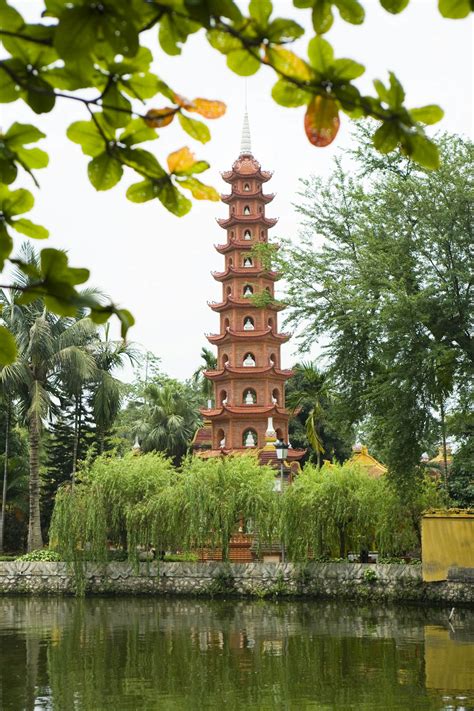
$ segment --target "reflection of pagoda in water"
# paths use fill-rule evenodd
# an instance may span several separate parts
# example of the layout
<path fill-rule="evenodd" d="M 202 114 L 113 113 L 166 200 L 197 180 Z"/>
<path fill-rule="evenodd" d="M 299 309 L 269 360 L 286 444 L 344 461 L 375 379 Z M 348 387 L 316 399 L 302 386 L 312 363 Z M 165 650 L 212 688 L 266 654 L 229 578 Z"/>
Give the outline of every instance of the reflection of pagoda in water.
<path fill-rule="evenodd" d="M 241 151 L 231 170 L 224 172 L 222 178 L 231 186 L 230 193 L 220 197 L 229 207 L 229 216 L 217 222 L 226 232 L 226 242 L 215 247 L 225 260 L 223 271 L 213 273 L 214 278 L 222 284 L 222 299 L 219 303 L 211 302 L 210 307 L 220 316 L 220 333 L 207 336 L 209 342 L 217 347 L 217 368 L 204 374 L 214 384 L 214 402 L 201 411 L 206 423 L 197 433 L 193 443 L 194 450 L 207 457 L 255 448 L 259 449 L 261 462 L 276 463 L 274 443 L 278 439 L 287 442 L 289 413 L 285 406 L 285 383 L 293 372 L 281 368 L 280 348 L 291 336 L 278 331 L 278 314 L 285 306 L 274 299 L 274 286 L 280 275 L 265 264 L 255 247 L 268 243 L 268 231 L 278 220 L 265 216 L 265 205 L 273 200 L 273 195 L 263 193 L 263 184 L 271 178 L 271 172 L 263 171 L 252 153 L 247 113 L 244 119 Z M 304 454 L 304 450 L 290 449 L 288 455 L 289 463 L 298 461 Z M 258 306 L 253 301 L 253 297 L 258 297 Z"/>

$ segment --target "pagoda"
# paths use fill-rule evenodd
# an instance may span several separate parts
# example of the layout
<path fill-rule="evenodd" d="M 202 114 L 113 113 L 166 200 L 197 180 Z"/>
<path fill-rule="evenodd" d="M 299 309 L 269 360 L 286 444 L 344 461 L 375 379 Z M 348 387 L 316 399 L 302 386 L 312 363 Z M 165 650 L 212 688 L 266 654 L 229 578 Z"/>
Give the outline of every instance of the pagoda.
<path fill-rule="evenodd" d="M 224 258 L 223 271 L 213 272 L 213 278 L 222 285 L 222 299 L 218 302 L 209 302 L 210 308 L 219 315 L 219 333 L 207 335 L 208 342 L 217 347 L 217 369 L 203 373 L 214 384 L 214 400 L 201 410 L 205 424 L 196 434 L 193 444 L 194 451 L 202 456 L 215 456 L 257 448 L 262 462 L 276 463 L 275 440 L 288 441 L 289 412 L 285 406 L 285 384 L 293 371 L 281 368 L 280 348 L 291 336 L 278 330 L 278 314 L 285 306 L 275 299 L 274 290 L 279 274 L 266 266 L 254 247 L 268 243 L 268 231 L 278 220 L 266 216 L 265 209 L 275 196 L 263 192 L 263 184 L 270 180 L 272 173 L 263 170 L 252 153 L 248 117 L 245 112 L 240 154 L 230 170 L 223 173 L 222 177 L 230 186 L 230 193 L 221 195 L 221 199 L 228 207 L 228 217 L 217 221 L 226 234 L 226 241 L 214 247 Z M 288 464 L 296 462 L 304 456 L 305 450 L 294 450 L 289 447 Z M 258 306 L 253 303 L 252 296 L 261 295 Z"/>

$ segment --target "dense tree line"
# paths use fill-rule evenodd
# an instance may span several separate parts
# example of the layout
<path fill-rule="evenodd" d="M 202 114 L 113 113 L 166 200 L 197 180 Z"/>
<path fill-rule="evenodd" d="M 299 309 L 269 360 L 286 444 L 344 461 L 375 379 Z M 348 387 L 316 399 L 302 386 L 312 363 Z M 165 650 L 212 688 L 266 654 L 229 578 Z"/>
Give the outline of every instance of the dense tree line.
<path fill-rule="evenodd" d="M 270 466 L 260 466 L 256 452 L 230 456 L 220 458 L 186 457 L 178 469 L 160 453 L 137 455 L 129 454 L 123 459 L 100 457 L 84 471 L 81 483 L 75 487 L 63 486 L 58 491 L 52 524 L 50 545 L 68 561 L 106 560 L 109 547 L 124 549 L 131 560 L 136 560 L 140 551 L 197 551 L 202 548 L 221 548 L 224 560 L 228 558 L 230 537 L 244 525 L 254 534 L 257 548 L 282 540 L 292 560 L 306 560 L 313 557 L 345 557 L 351 551 L 376 548 L 385 555 L 401 555 L 420 548 L 420 520 L 423 509 L 442 505 L 445 500 L 437 485 L 428 477 L 407 506 L 388 479 L 371 477 L 355 464 L 326 464 L 320 469 L 308 463 L 292 485 L 279 492 L 275 488 L 275 472 Z"/>

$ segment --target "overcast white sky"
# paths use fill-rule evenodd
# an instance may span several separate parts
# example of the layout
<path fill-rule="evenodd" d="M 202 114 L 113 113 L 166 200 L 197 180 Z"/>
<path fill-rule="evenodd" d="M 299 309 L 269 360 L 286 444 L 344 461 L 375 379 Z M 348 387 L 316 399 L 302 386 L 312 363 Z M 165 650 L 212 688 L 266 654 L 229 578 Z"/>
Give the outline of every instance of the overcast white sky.
<path fill-rule="evenodd" d="M 90 267 L 91 283 L 104 289 L 114 300 L 132 311 L 138 321 L 129 337 L 162 358 L 163 370 L 173 377 L 184 379 L 198 366 L 201 346 L 208 345 L 203 333 L 218 330 L 218 316 L 209 309 L 205 301 L 220 298 L 220 285 L 211 278 L 210 271 L 221 268 L 223 259 L 213 248 L 225 235 L 214 219 L 227 213 L 225 204 L 198 202 L 185 218 L 175 218 L 156 201 L 137 206 L 125 199 L 126 186 L 137 179 L 127 178 L 110 191 L 98 194 L 86 179 L 87 158 L 65 136 L 65 129 L 73 120 L 88 119 L 82 108 L 64 100 L 53 115 L 35 116 L 25 104 L 1 107 L 0 125 L 5 129 L 12 121 L 33 122 L 49 135 L 43 143 L 51 158 L 49 169 L 38 173 L 41 186 L 31 218 L 47 226 L 51 234 L 50 245 L 68 249 L 72 265 Z M 367 72 L 359 81 L 358 87 L 370 92 L 372 78 L 386 79 L 387 70 L 394 70 L 406 89 L 408 107 L 438 102 L 445 110 L 445 118 L 436 128 L 473 135 L 473 29 L 472 20 L 452 21 L 440 18 L 435 0 L 412 0 L 406 12 L 394 17 L 381 9 L 377 0 L 365 0 L 367 20 L 362 26 L 352 26 L 337 19 L 328 36 L 338 56 L 355 58 L 365 64 Z M 334 145 L 323 149 L 311 147 L 303 131 L 303 109 L 285 109 L 274 104 L 269 93 L 274 80 L 271 71 L 263 69 L 246 81 L 254 156 L 275 175 L 266 188 L 277 195 L 266 211 L 280 219 L 271 236 L 297 236 L 298 220 L 293 207 L 300 177 L 329 174 L 334 154 L 350 144 L 350 123 L 345 119 Z M 188 144 L 199 158 L 209 160 L 212 168 L 201 177 L 225 193 L 227 187 L 218 173 L 229 168 L 239 153 L 245 80 L 226 69 L 225 58 L 210 48 L 202 34 L 191 36 L 180 58 L 169 57 L 159 50 L 151 33 L 149 42 L 158 58 L 153 69 L 184 96 L 222 99 L 229 108 L 224 118 L 209 123 L 213 140 L 205 146 L 193 141 L 176 126 L 163 129 L 159 141 L 144 145 L 164 161 L 167 153 Z M 274 1 L 276 15 L 293 18 L 310 29 L 309 11 L 295 11 L 291 0 Z M 19 0 L 14 4 L 28 16 L 37 4 L 29 0 Z M 286 346 L 284 356 L 287 365 L 292 362 L 294 347 Z M 160 96 L 146 107 L 165 105 Z M 307 38 L 296 48 L 304 54 Z"/>

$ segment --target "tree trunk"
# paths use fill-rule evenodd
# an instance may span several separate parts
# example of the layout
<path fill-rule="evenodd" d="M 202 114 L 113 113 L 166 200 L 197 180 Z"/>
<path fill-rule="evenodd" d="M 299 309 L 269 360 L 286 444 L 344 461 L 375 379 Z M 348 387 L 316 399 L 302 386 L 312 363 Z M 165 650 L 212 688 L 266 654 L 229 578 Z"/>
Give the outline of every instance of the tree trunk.
<path fill-rule="evenodd" d="M 29 425 L 30 474 L 29 485 L 29 514 L 28 537 L 28 552 L 43 548 L 43 543 L 41 530 L 40 513 L 40 486 L 39 463 L 40 425 L 38 417 L 31 417 Z"/>
<path fill-rule="evenodd" d="M 79 443 L 80 431 L 80 409 L 81 399 L 80 395 L 76 395 L 75 398 L 74 423 L 74 439 L 73 446 L 72 469 L 71 477 L 72 487 L 74 487 L 76 478 L 77 464 Z"/>
<path fill-rule="evenodd" d="M 443 455 L 444 473 L 444 477 L 446 492 L 448 491 L 448 472 L 447 453 L 446 430 L 445 410 L 443 401 L 441 401 L 440 406 L 440 415 L 441 421 L 442 439 Z"/>
<path fill-rule="evenodd" d="M 6 504 L 7 493 L 8 475 L 9 440 L 10 430 L 10 424 L 11 404 L 9 400 L 7 404 L 5 425 L 6 431 L 5 437 L 4 460 L 3 480 L 2 497 L 2 507 L 0 515 L 0 552 L 3 552 L 4 534 L 4 528 Z"/>

